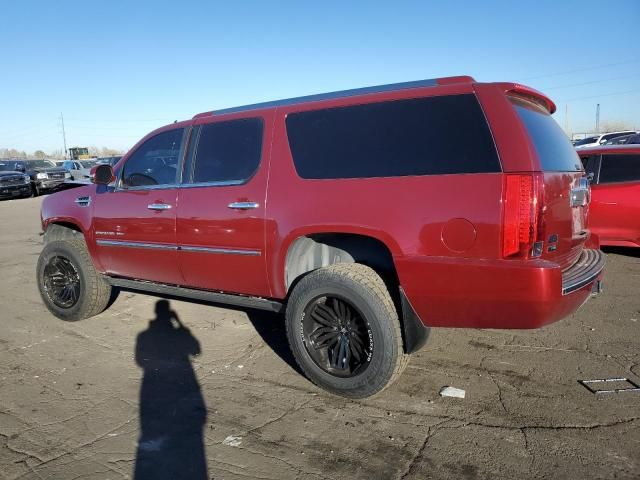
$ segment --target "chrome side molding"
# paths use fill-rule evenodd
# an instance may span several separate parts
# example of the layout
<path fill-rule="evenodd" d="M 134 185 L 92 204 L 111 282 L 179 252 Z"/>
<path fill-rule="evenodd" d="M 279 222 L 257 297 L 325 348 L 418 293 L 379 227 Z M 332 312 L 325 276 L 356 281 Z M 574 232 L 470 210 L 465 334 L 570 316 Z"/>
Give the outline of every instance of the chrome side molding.
<path fill-rule="evenodd" d="M 210 247 L 188 246 L 178 246 L 178 250 L 182 251 L 191 252 L 209 253 L 216 254 L 232 254 L 236 255 L 257 256 L 261 255 L 261 251 L 256 250 L 233 249 Z"/>
<path fill-rule="evenodd" d="M 159 243 L 151 243 L 131 241 L 104 239 L 97 239 L 96 242 L 98 246 L 133 248 L 179 251 L 218 254 L 225 254 L 251 256 L 260 256 L 262 251 L 251 249 L 236 249 L 216 247 L 206 247 L 196 246 L 178 245 Z"/>
<path fill-rule="evenodd" d="M 175 245 L 165 244 L 158 244 L 141 242 L 125 241 L 113 240 L 98 239 L 96 242 L 98 246 L 104 246 L 132 248 L 157 249 L 155 250 L 176 250 L 179 248 Z"/>

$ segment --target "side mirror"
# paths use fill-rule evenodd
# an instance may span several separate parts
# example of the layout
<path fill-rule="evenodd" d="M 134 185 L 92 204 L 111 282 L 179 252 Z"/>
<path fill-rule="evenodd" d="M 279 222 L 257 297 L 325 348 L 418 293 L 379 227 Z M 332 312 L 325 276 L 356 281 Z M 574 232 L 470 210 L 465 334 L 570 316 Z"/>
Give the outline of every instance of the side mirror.
<path fill-rule="evenodd" d="M 111 165 L 105 164 L 100 164 L 102 165 L 97 165 L 91 168 L 90 173 L 90 177 L 92 182 L 99 185 L 107 185 L 111 183 L 115 180 L 115 177 L 113 169 Z"/>
<path fill-rule="evenodd" d="M 586 175 L 586 179 L 591 183 L 593 181 L 594 177 L 594 172 L 588 172 Z"/>

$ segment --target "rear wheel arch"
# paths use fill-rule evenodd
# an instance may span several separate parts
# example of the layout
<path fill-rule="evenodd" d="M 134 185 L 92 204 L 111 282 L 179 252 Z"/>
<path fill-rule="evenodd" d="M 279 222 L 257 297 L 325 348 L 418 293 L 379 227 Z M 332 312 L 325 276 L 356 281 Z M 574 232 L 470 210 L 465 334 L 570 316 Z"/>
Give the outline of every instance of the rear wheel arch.
<path fill-rule="evenodd" d="M 297 283 L 309 273 L 322 268 L 341 263 L 356 263 L 365 265 L 373 269 L 383 280 L 392 298 L 400 319 L 405 353 L 412 353 L 423 347 L 429 337 L 429 329 L 422 324 L 401 287 L 392 251 L 386 243 L 375 237 L 366 235 L 342 232 L 317 232 L 299 236 L 290 243 L 284 258 L 284 279 L 285 292 L 288 297 Z"/>
<path fill-rule="evenodd" d="M 284 257 L 284 282 L 285 290 L 288 294 L 293 286 L 303 275 L 316 269 L 339 263 L 360 263 L 371 267 L 384 278 L 390 276 L 398 280 L 391 250 L 382 240 L 372 236 L 343 232 L 315 232 L 299 236 L 290 242 Z"/>

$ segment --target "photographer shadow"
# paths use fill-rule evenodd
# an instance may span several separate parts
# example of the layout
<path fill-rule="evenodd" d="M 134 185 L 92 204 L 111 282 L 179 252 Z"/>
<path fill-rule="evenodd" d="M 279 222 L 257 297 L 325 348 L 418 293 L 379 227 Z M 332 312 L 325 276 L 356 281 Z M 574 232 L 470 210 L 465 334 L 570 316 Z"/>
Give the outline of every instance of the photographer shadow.
<path fill-rule="evenodd" d="M 191 357 L 200 355 L 200 345 L 189 329 L 182 324 L 167 300 L 157 300 L 155 308 L 156 318 L 150 321 L 147 329 L 139 334 L 136 342 L 135 361 L 143 370 L 143 378 L 140 393 L 140 436 L 137 449 L 134 473 L 135 480 L 160 479 L 208 479 L 203 437 L 203 431 L 207 416 L 206 405 L 191 363 Z"/>

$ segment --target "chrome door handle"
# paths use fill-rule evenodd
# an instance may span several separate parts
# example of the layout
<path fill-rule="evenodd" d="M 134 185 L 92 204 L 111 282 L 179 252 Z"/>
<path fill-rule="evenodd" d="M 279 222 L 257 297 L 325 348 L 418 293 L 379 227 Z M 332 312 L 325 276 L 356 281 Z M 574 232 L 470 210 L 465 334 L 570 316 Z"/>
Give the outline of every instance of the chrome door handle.
<path fill-rule="evenodd" d="M 162 203 L 153 203 L 148 205 L 148 209 L 160 211 L 170 209 L 173 207 L 171 205 Z"/>
<path fill-rule="evenodd" d="M 245 210 L 258 208 L 259 204 L 256 202 L 233 202 L 228 205 L 228 208 L 235 209 Z"/>

